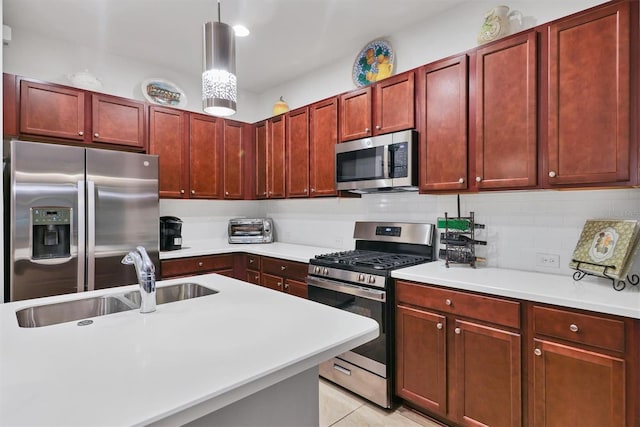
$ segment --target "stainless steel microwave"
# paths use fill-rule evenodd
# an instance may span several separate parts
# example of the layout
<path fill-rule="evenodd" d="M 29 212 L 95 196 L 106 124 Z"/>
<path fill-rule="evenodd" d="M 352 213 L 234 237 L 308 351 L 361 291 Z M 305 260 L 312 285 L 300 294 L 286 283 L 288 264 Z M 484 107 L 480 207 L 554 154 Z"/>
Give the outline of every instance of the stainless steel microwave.
<path fill-rule="evenodd" d="M 346 190 L 358 193 L 364 193 L 386 191 L 416 191 L 418 178 L 417 157 L 417 132 L 413 130 L 408 130 L 351 141 L 335 145 L 336 185 L 337 190 Z"/>

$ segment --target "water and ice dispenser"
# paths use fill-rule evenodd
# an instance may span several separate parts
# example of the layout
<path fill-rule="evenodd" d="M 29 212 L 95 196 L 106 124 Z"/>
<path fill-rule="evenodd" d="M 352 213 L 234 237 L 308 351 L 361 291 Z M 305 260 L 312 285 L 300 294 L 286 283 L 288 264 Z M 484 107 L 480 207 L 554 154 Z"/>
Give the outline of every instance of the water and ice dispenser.
<path fill-rule="evenodd" d="M 71 242 L 71 215 L 72 209 L 64 207 L 33 207 L 31 211 L 32 251 L 31 259 L 38 260 L 57 258 L 66 258 L 70 257 Z"/>

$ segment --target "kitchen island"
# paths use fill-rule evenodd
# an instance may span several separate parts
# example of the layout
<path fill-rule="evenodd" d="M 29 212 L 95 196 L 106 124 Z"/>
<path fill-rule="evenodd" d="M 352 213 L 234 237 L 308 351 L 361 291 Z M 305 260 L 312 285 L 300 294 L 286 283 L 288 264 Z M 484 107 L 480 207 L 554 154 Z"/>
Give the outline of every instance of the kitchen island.
<path fill-rule="evenodd" d="M 76 294 L 44 298 L 0 305 L 0 425 L 182 425 L 192 422 L 203 425 L 318 425 L 317 364 L 374 338 L 380 333 L 376 321 L 347 312 L 215 274 L 157 282 L 159 287 L 187 281 L 194 282 L 218 291 L 213 295 L 158 305 L 155 313 L 142 314 L 135 310 L 95 317 L 91 325 L 79 326 L 77 321 L 35 328 L 20 328 L 14 313 L 22 308 L 95 296 L 115 294 L 137 289 L 137 285 Z"/>

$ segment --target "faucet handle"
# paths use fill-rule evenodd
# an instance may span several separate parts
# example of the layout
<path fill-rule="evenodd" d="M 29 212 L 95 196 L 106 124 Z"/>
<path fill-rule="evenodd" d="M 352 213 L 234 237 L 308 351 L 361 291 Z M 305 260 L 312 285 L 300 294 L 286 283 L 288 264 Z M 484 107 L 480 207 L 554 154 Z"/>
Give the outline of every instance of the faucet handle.
<path fill-rule="evenodd" d="M 155 266 L 148 255 L 147 251 L 146 250 L 143 246 L 137 246 L 136 248 L 142 257 L 143 265 L 153 273 L 155 273 Z"/>

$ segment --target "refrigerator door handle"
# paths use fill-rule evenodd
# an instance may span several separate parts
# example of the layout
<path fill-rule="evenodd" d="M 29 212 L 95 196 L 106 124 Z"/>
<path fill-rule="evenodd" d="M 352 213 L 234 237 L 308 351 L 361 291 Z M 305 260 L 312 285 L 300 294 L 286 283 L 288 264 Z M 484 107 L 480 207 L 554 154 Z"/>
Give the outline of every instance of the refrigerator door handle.
<path fill-rule="evenodd" d="M 95 244 L 96 240 L 95 235 L 95 184 L 93 181 L 87 181 L 87 193 L 86 197 L 87 205 L 86 213 L 87 231 L 86 252 L 87 272 L 87 290 L 90 291 L 95 290 Z"/>
<path fill-rule="evenodd" d="M 82 293 L 85 289 L 85 276 L 86 248 L 85 233 L 86 225 L 85 196 L 85 181 L 77 181 L 77 195 L 78 199 L 77 204 L 78 208 L 77 217 L 77 223 L 78 227 L 77 232 L 77 291 Z"/>

